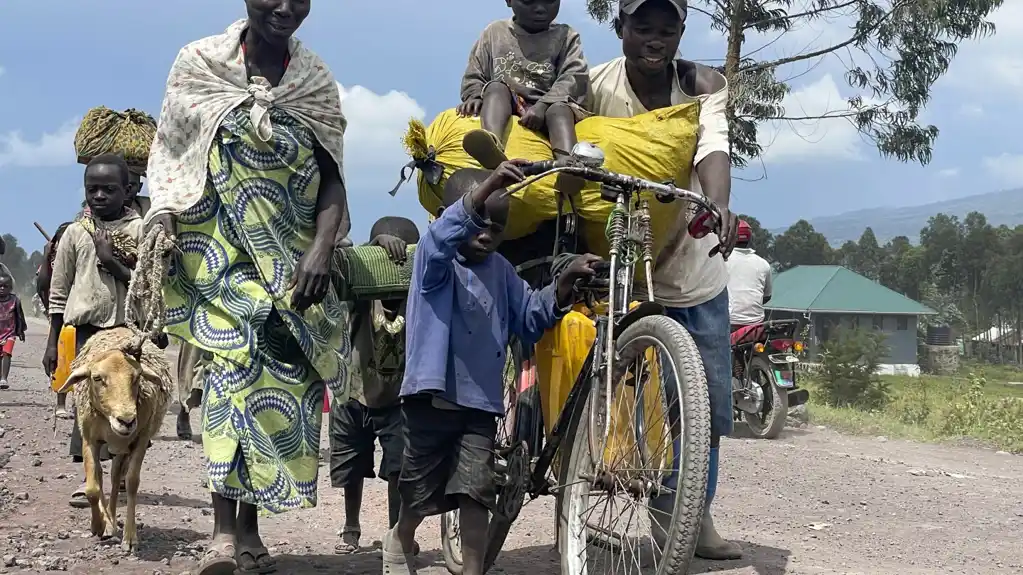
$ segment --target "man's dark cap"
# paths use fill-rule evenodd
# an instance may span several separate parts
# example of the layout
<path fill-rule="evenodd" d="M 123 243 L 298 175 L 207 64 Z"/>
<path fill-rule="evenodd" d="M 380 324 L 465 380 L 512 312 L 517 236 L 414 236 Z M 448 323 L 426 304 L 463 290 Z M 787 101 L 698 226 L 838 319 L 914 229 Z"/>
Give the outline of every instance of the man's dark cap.
<path fill-rule="evenodd" d="M 619 0 L 620 13 L 627 15 L 633 15 L 642 5 L 651 0 Z M 687 0 L 667 0 L 672 6 L 676 8 L 682 21 L 686 19 L 688 4 Z"/>

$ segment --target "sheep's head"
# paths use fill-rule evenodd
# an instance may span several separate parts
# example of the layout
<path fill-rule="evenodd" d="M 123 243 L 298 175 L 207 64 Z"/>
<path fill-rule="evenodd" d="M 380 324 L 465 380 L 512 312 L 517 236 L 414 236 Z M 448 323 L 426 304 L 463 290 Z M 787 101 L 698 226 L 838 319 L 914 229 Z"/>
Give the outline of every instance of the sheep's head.
<path fill-rule="evenodd" d="M 80 366 L 71 373 L 60 392 L 65 392 L 77 384 L 86 383 L 92 406 L 98 412 L 107 417 L 111 430 L 118 435 L 126 437 L 135 432 L 138 426 L 137 411 L 140 378 L 145 378 L 159 382 L 159 376 L 151 370 L 146 368 L 134 358 L 118 350 L 111 350 L 97 354 L 87 365 Z"/>

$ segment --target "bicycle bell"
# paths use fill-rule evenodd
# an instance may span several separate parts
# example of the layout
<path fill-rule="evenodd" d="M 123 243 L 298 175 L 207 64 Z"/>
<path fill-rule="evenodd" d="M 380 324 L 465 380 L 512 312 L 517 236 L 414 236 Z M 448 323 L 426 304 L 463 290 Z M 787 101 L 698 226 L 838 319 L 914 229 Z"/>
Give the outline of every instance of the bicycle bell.
<path fill-rule="evenodd" d="M 599 168 L 603 165 L 605 158 L 603 151 L 597 146 L 588 142 L 581 141 L 575 144 L 571 151 L 571 156 L 585 166 L 592 168 Z"/>

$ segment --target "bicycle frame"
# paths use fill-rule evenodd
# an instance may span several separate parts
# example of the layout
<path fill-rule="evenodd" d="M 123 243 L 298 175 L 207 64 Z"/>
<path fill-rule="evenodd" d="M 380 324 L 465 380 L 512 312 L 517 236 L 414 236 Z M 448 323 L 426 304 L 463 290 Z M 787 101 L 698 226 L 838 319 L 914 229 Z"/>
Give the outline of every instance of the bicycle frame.
<path fill-rule="evenodd" d="M 607 393 L 604 407 L 605 421 L 610 421 L 616 336 L 629 325 L 644 316 L 664 314 L 663 307 L 653 302 L 652 275 L 652 231 L 650 227 L 649 205 L 647 200 L 622 188 L 604 186 L 605 197 L 614 194 L 615 206 L 609 218 L 607 229 L 609 244 L 609 285 L 606 312 L 595 317 L 597 333 L 592 347 L 543 448 L 533 468 L 527 489 L 532 499 L 549 493 L 549 484 L 546 477 L 567 431 L 577 423 L 585 405 L 581 399 L 588 396 L 591 386 L 603 375 Z M 635 275 L 635 265 L 641 258 L 644 265 L 647 299 L 640 305 L 630 309 Z M 586 293 L 591 304 L 595 301 L 595 292 L 591 290 Z"/>

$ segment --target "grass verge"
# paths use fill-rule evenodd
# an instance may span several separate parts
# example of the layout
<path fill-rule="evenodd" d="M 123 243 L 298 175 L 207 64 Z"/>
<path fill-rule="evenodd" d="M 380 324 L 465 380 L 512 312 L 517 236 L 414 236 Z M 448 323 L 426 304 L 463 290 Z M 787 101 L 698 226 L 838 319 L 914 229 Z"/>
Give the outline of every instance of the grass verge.
<path fill-rule="evenodd" d="M 811 393 L 808 411 L 811 422 L 845 432 L 866 435 L 878 435 L 922 441 L 943 441 L 967 438 L 1003 450 L 1023 454 L 1023 386 L 1009 385 L 1009 381 L 1023 381 L 1023 373 L 1000 368 L 990 369 L 985 366 L 969 366 L 970 375 L 959 377 L 922 376 L 918 378 L 894 376 L 882 376 L 889 390 L 889 400 L 883 408 L 871 410 L 829 406 L 820 401 L 821 394 L 815 392 L 815 382 L 809 377 L 802 382 Z"/>

